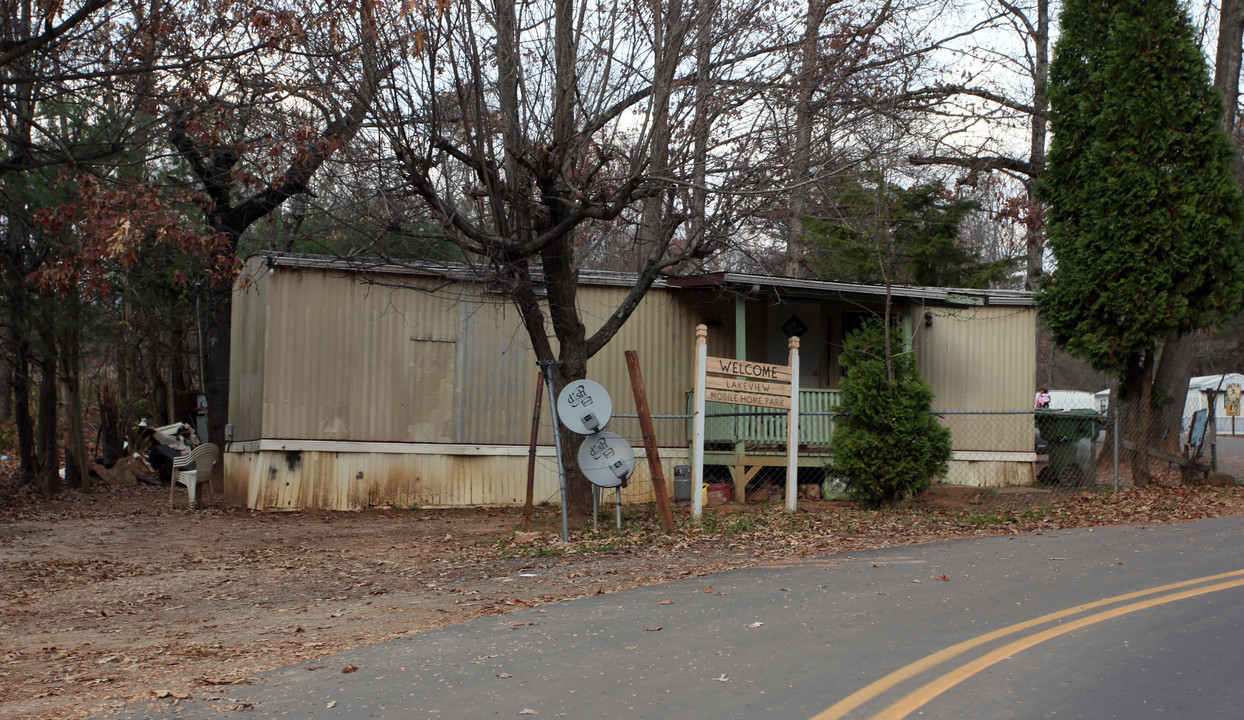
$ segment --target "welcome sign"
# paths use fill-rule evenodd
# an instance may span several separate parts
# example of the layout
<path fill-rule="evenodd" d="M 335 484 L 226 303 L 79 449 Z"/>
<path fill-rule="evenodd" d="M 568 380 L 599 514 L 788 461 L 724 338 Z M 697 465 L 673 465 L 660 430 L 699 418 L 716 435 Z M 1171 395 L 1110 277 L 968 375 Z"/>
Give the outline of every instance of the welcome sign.
<path fill-rule="evenodd" d="M 703 458 L 705 402 L 716 402 L 786 411 L 788 432 L 787 485 L 787 510 L 796 510 L 796 492 L 798 435 L 798 357 L 799 339 L 796 335 L 789 338 L 790 364 L 786 366 L 735 359 L 707 356 L 707 326 L 699 325 L 696 329 L 696 383 L 693 452 L 693 477 L 703 483 Z M 692 492 L 692 509 L 695 518 L 701 515 L 701 493 Z"/>

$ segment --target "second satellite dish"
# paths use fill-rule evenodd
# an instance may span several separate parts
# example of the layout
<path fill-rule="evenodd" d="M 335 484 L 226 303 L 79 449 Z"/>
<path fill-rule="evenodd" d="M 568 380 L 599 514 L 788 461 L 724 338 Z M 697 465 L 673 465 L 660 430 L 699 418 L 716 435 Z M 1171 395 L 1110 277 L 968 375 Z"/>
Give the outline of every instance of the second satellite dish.
<path fill-rule="evenodd" d="M 617 434 L 609 432 L 599 432 L 584 439 L 578 453 L 579 466 L 584 475 L 595 485 L 606 488 L 619 487 L 629 479 L 635 468 L 635 458 L 634 451 L 626 440 Z"/>
<path fill-rule="evenodd" d="M 608 392 L 598 383 L 588 380 L 580 380 L 568 384 L 564 387 L 557 400 L 557 413 L 562 423 L 573 432 L 584 435 L 590 435 L 598 432 L 607 426 L 612 416 L 612 404 Z"/>

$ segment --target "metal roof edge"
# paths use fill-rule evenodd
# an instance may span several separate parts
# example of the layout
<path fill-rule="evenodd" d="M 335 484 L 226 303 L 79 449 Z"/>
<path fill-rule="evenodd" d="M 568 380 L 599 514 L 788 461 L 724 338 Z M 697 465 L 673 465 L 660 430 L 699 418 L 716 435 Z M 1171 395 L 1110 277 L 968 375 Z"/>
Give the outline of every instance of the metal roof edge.
<path fill-rule="evenodd" d="M 892 296 L 913 299 L 929 300 L 954 305 L 991 305 L 1036 306 L 1035 294 L 1029 291 L 993 289 L 947 288 L 894 285 L 888 289 Z M 856 283 L 756 275 L 740 273 L 719 273 L 720 285 L 752 285 L 769 286 L 776 289 L 797 290 L 828 294 L 855 294 L 885 296 L 887 290 L 886 286 Z"/>
<path fill-rule="evenodd" d="M 373 257 L 345 257 L 286 253 L 271 251 L 259 251 L 247 257 L 247 261 L 257 257 L 263 258 L 269 267 L 280 268 L 333 270 L 347 272 L 435 277 L 465 282 L 488 282 L 491 278 L 486 272 L 486 266 L 467 263 L 453 263 L 418 260 L 395 262 Z M 578 283 L 601 286 L 634 287 L 638 278 L 638 274 L 607 271 L 580 270 Z M 532 267 L 532 277 L 541 281 L 542 272 L 539 267 Z M 658 278 L 654 283 L 654 287 L 669 287 L 664 278 Z"/>
<path fill-rule="evenodd" d="M 320 269 L 347 272 L 435 277 L 466 282 L 486 282 L 490 279 L 482 265 L 415 260 L 397 263 L 373 257 L 346 257 L 261 251 L 247 257 L 247 262 L 259 256 L 272 268 Z M 887 286 L 726 272 L 713 272 L 677 278 L 660 278 L 652 285 L 657 288 L 738 290 L 747 286 L 767 286 L 778 290 L 801 291 L 820 295 L 845 294 L 885 296 Z M 895 285 L 888 289 L 892 296 L 907 299 L 924 300 L 953 305 L 1036 306 L 1035 294 L 1029 291 L 992 289 L 944 288 Z M 583 270 L 579 274 L 579 283 L 600 286 L 633 287 L 638 277 L 635 273 Z M 533 268 L 533 277 L 540 279 L 540 268 Z"/>

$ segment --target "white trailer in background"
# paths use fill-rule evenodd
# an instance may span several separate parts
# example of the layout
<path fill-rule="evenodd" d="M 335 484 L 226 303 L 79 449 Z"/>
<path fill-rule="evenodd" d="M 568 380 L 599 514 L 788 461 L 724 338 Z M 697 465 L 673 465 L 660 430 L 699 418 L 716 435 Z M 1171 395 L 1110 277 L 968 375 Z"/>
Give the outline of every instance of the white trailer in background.
<path fill-rule="evenodd" d="M 1241 392 L 1244 388 L 1244 373 L 1228 373 L 1225 374 L 1195 377 L 1190 380 L 1183 415 L 1183 429 L 1186 434 L 1192 426 L 1194 414 L 1198 411 L 1208 409 L 1211 395 L 1214 403 L 1215 435 L 1220 436 L 1244 436 L 1244 417 L 1241 417 Z"/>

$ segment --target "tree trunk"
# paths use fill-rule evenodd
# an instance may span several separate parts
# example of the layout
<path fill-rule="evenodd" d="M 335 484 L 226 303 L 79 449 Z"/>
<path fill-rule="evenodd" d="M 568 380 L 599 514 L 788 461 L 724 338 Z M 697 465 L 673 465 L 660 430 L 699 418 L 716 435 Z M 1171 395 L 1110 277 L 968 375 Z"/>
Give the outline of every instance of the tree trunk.
<path fill-rule="evenodd" d="M 84 488 L 85 481 L 80 472 L 86 464 L 80 462 L 80 449 L 74 429 L 72 406 L 73 402 L 71 389 L 63 374 L 63 369 L 57 383 L 63 412 L 64 422 L 59 425 L 63 433 L 64 463 L 65 468 L 64 477 L 64 486 L 71 489 Z"/>
<path fill-rule="evenodd" d="M 709 81 L 709 73 L 711 69 L 711 25 L 714 12 L 708 8 L 703 8 L 698 22 L 696 54 L 696 121 L 694 126 L 695 140 L 693 147 L 692 217 L 688 245 L 689 250 L 702 247 L 708 242 L 706 217 L 707 201 L 707 163 L 709 130 L 713 122 L 714 110 L 710 105 L 711 91 Z"/>
<path fill-rule="evenodd" d="M 1160 449 L 1171 454 L 1178 454 L 1182 425 L 1183 412 L 1189 381 L 1197 372 L 1196 344 L 1197 338 L 1195 334 L 1185 335 L 1173 332 L 1166 337 L 1158 360 L 1154 382 L 1157 399 L 1156 408 L 1155 428 L 1160 428 L 1162 432 Z"/>
<path fill-rule="evenodd" d="M 559 359 L 561 363 L 554 371 L 554 398 L 567 383 L 586 378 L 587 355 L 586 330 L 579 316 L 577 306 L 577 275 L 570 266 L 572 259 L 569 242 L 551 244 L 543 254 L 548 294 L 548 307 L 554 330 L 559 342 Z M 592 506 L 591 485 L 578 469 L 577 453 L 582 438 L 571 433 L 564 433 L 562 446 L 563 466 L 567 469 L 568 501 L 568 513 L 575 518 L 588 517 Z"/>
<path fill-rule="evenodd" d="M 31 381 L 32 363 L 28 336 L 23 334 L 16 336 L 14 353 L 16 358 L 13 389 L 14 393 L 14 417 L 18 441 L 18 452 L 20 468 L 23 482 L 33 483 L 37 472 L 37 462 L 35 450 L 35 426 L 30 404 L 31 395 L 33 388 Z"/>
<path fill-rule="evenodd" d="M 0 423 L 6 423 L 13 419 L 13 370 L 7 358 L 0 357 Z M 7 324 L 0 328 L 0 342 L 5 347 L 13 347 L 14 342 L 10 329 Z"/>
<path fill-rule="evenodd" d="M 1220 10 L 1219 29 L 1215 62 L 1214 83 L 1223 95 L 1224 107 L 1222 128 L 1231 138 L 1233 134 L 1238 101 L 1242 46 L 1244 42 L 1244 0 L 1222 0 Z M 1236 166 L 1238 171 L 1239 165 L 1237 161 Z"/>
<path fill-rule="evenodd" d="M 1153 360 L 1151 352 L 1130 358 L 1125 376 L 1128 415 L 1125 435 L 1133 445 L 1134 449 L 1130 453 L 1131 472 L 1134 485 L 1139 488 L 1148 486 L 1150 479 L 1148 452 L 1150 446 L 1152 383 Z"/>
<path fill-rule="evenodd" d="M 119 415 L 116 393 L 112 385 L 106 382 L 100 390 L 99 395 L 100 445 L 103 465 L 110 470 L 124 456 L 123 441 L 124 437 Z"/>
<path fill-rule="evenodd" d="M 79 299 L 74 294 L 65 301 L 66 329 L 60 333 L 59 378 L 64 418 L 63 428 L 65 439 L 64 445 L 66 461 L 66 486 L 73 488 L 89 489 L 90 484 L 84 426 L 83 407 L 81 399 L 81 335 L 80 330 L 81 324 Z"/>
<path fill-rule="evenodd" d="M 1040 204 L 1035 195 L 1035 185 L 1042 172 L 1045 162 L 1047 132 L 1049 35 L 1049 13 L 1048 0 L 1037 0 L 1037 21 L 1033 38 L 1034 45 L 1033 72 L 1033 108 L 1030 151 L 1030 164 L 1032 175 L 1024 182 L 1029 202 L 1029 217 L 1025 225 L 1025 239 L 1028 258 L 1024 288 L 1032 292 L 1038 289 L 1043 269 L 1044 235 L 1044 220 Z"/>
<path fill-rule="evenodd" d="M 37 430 L 35 471 L 37 487 L 46 494 L 51 495 L 58 494 L 63 488 L 60 472 L 57 436 L 57 363 L 55 339 L 50 330 L 39 331 L 43 347 L 38 361 L 40 372 L 38 420 Z"/>
<path fill-rule="evenodd" d="M 808 182 L 811 166 L 813 118 L 812 100 L 815 91 L 814 70 L 819 54 L 819 37 L 828 6 L 827 0 L 809 0 L 806 21 L 800 49 L 800 73 L 796 88 L 795 131 L 791 169 L 792 185 L 786 223 L 786 249 L 785 276 L 800 277 L 806 275 L 805 242 L 805 218 L 810 187 Z"/>

